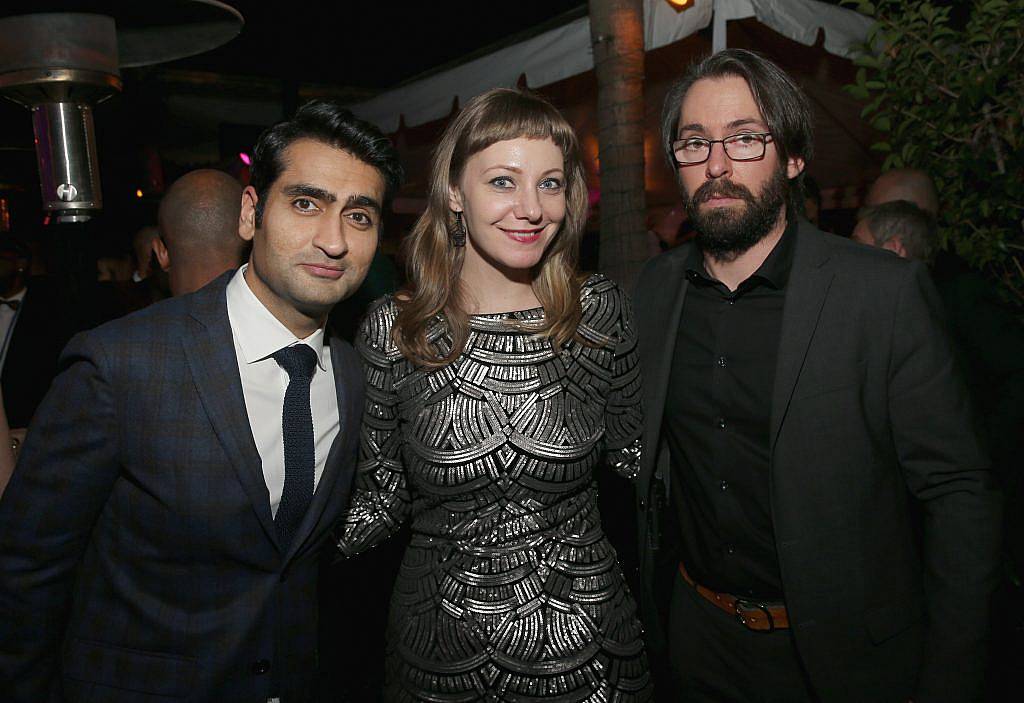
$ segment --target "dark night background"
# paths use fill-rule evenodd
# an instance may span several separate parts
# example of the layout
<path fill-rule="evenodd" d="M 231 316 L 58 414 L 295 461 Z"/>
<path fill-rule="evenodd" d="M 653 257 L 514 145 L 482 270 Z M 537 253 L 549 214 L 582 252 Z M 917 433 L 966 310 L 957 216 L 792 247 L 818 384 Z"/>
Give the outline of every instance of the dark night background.
<path fill-rule="evenodd" d="M 158 65 L 122 70 L 123 90 L 94 109 L 104 201 L 104 211 L 80 229 L 79 245 L 94 256 L 127 253 L 132 234 L 142 225 L 155 223 L 156 209 L 163 188 L 184 172 L 199 167 L 218 167 L 238 175 L 241 167 L 237 153 L 250 149 L 261 130 L 312 97 L 327 97 L 354 104 L 402 84 L 584 16 L 588 5 L 582 0 L 487 2 L 475 0 L 259 2 L 252 0 L 226 0 L 246 18 L 240 36 L 205 54 Z M 403 533 L 349 563 L 326 566 L 322 589 L 324 637 L 320 649 L 324 701 L 375 700 L 381 685 L 385 620 L 392 579 L 407 537 Z M 0 100 L 0 193 L 11 201 L 13 233 L 30 241 L 42 237 L 42 213 L 30 115 L 26 109 L 7 100 Z M 629 570 L 633 541 L 629 533 L 630 518 L 615 507 L 622 502 L 621 484 L 611 484 L 601 491 L 607 529 Z M 10 14 L 16 6 L 34 11 L 116 6 L 136 16 L 182 2 L 49 2 L 6 2 L 0 14 Z"/>
<path fill-rule="evenodd" d="M 276 3 L 230 0 L 246 19 L 240 35 L 227 44 L 200 55 L 158 65 L 122 70 L 123 90 L 96 107 L 95 118 L 105 210 L 86 227 L 102 253 L 122 251 L 136 228 L 153 220 L 161 190 L 181 173 L 201 165 L 236 169 L 237 153 L 250 147 L 263 127 L 288 114 L 310 97 L 328 97 L 352 104 L 476 53 L 505 45 L 584 15 L 587 6 L 578 0 L 548 0 L 544 2 L 488 3 L 466 0 L 433 0 L 429 2 L 330 2 Z M 11 199 L 13 231 L 28 239 L 36 238 L 42 218 L 30 116 L 26 109 L 7 100 L 0 100 L 0 190 Z M 5 3 L 4 15 L 24 6 L 32 11 L 113 7 L 134 17 L 155 7 L 183 3 L 65 2 Z M 219 109 L 206 109 L 210 100 L 218 101 Z"/>

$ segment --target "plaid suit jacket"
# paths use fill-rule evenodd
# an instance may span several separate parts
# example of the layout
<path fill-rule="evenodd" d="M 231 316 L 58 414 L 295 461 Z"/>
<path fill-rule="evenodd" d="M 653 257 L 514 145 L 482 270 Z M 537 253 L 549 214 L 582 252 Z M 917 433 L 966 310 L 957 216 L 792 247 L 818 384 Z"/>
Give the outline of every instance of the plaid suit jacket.
<path fill-rule="evenodd" d="M 289 701 L 313 698 L 317 666 L 317 551 L 349 498 L 364 388 L 356 354 L 344 340 L 330 339 L 341 425 L 310 508 L 294 542 L 285 548 L 277 542 L 259 456 L 249 428 L 226 308 L 228 272 L 195 294 L 165 301 L 75 337 L 62 355 L 61 372 L 34 419 L 19 462 L 0 508 L 0 699 L 6 701 L 264 701 L 272 694 Z"/>

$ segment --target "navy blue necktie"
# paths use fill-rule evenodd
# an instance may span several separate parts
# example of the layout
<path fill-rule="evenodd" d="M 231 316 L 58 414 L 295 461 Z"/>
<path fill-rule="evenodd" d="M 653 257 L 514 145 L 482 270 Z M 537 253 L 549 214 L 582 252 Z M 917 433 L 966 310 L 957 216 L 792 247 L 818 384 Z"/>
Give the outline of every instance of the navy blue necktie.
<path fill-rule="evenodd" d="M 314 490 L 315 444 L 310 399 L 310 384 L 317 361 L 317 354 L 312 348 L 304 344 L 297 344 L 280 350 L 272 356 L 288 374 L 289 382 L 284 396 L 282 425 L 285 465 L 285 477 L 282 495 L 275 518 L 275 522 L 281 546 L 287 549 L 300 525 L 312 499 Z"/>

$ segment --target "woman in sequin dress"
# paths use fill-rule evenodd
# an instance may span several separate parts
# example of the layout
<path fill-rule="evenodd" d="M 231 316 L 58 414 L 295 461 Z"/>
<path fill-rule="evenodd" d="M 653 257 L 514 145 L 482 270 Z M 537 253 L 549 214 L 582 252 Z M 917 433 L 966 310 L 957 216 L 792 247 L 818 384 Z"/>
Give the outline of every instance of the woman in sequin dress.
<path fill-rule="evenodd" d="M 635 604 L 601 525 L 593 471 L 612 470 L 631 480 L 640 457 L 640 383 L 628 301 L 616 284 L 597 274 L 581 280 L 574 271 L 586 214 L 586 188 L 575 135 L 562 116 L 545 100 L 521 91 L 501 89 L 474 98 L 450 124 L 435 153 L 428 208 L 409 237 L 410 289 L 374 306 L 357 340 L 366 371 L 367 397 L 359 467 L 350 510 L 339 532 L 338 547 L 351 555 L 382 541 L 408 519 L 413 532 L 393 593 L 389 617 L 385 701 L 643 701 L 651 699 L 650 676 Z M 622 500 L 631 500 L 626 482 Z"/>

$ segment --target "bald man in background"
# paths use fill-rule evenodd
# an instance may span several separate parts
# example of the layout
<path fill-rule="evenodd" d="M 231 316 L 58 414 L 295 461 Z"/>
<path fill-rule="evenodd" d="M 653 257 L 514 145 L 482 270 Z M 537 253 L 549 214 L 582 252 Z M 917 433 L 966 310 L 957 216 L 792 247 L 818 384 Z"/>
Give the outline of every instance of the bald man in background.
<path fill-rule="evenodd" d="M 208 169 L 200 169 L 186 174 L 173 183 L 161 201 L 158 214 L 160 237 L 154 241 L 153 248 L 161 268 L 168 273 L 172 295 L 177 296 L 198 290 L 225 271 L 235 269 L 244 262 L 248 254 L 248 243 L 238 235 L 242 187 L 237 180 L 224 172 Z"/>
<path fill-rule="evenodd" d="M 873 206 L 897 200 L 905 200 L 913 203 L 933 216 L 937 215 L 939 207 L 938 195 L 934 182 L 924 170 L 905 168 L 886 171 L 872 184 L 865 199 L 865 206 Z"/>

